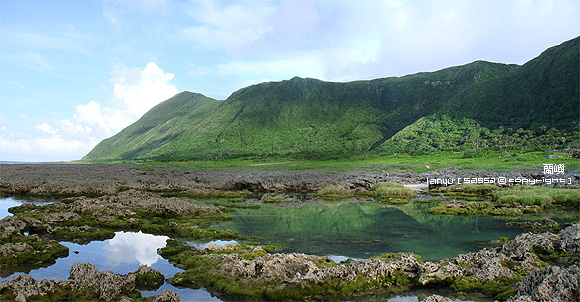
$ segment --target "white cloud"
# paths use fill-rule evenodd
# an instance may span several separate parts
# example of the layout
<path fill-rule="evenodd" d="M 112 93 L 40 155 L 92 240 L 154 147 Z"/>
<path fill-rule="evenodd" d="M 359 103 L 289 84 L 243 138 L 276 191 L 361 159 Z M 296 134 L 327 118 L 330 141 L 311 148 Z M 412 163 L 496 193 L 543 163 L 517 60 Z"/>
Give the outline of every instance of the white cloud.
<path fill-rule="evenodd" d="M 59 131 L 45 123 L 35 127 L 39 133 L 32 134 L 28 133 L 19 133 L 8 130 L 6 126 L 0 128 L 0 160 L 13 161 L 57 161 L 77 159 L 81 157 L 83 152 L 90 149 L 95 144 L 94 140 L 83 141 L 75 139 L 66 138 L 56 133 Z"/>
<path fill-rule="evenodd" d="M 47 123 L 41 123 L 43 124 L 36 125 L 35 128 L 43 132 L 45 132 L 49 134 L 56 134 L 57 132 L 57 130 L 52 127 L 52 126 Z"/>
<path fill-rule="evenodd" d="M 196 8 L 189 9 L 189 14 L 197 20 L 197 24 L 183 29 L 183 33 L 184 37 L 204 47 L 215 49 L 230 51 L 234 51 L 245 48 L 261 38 L 266 34 L 272 30 L 272 17 L 274 16 L 275 8 L 271 6 L 269 2 L 264 2 L 246 1 L 241 4 L 238 3 L 222 6 L 223 2 L 213 1 L 200 1 Z"/>
<path fill-rule="evenodd" d="M 573 37 L 579 6 L 572 1 L 482 1 L 438 0 L 421 2 L 403 1 L 283 1 L 256 1 L 239 3 L 225 2 L 197 2 L 189 12 L 194 24 L 181 31 L 195 47 L 202 48 L 209 57 L 219 57 L 219 61 L 200 66 L 196 64 L 190 75 L 207 82 L 207 77 L 214 77 L 217 83 L 254 83 L 263 79 L 284 80 L 289 75 L 316 76 L 324 80 L 351 80 L 403 75 L 423 71 L 432 71 L 481 59 L 509 63 L 523 63 L 537 55 L 545 48 L 563 42 L 563 37 Z M 297 62 L 285 72 L 278 71 L 287 62 Z M 545 38 L 551 36 L 553 41 L 547 44 Z M 543 39 L 537 39 L 537 33 L 542 33 Z M 313 64 L 301 64 L 307 61 Z"/>
<path fill-rule="evenodd" d="M 141 265 L 143 264 L 151 266 L 157 262 L 161 258 L 157 253 L 157 249 L 166 246 L 166 242 L 169 237 L 165 236 L 159 236 L 148 234 L 143 234 L 140 230 L 138 233 L 128 232 L 117 232 L 114 238 L 109 240 L 108 243 L 104 248 L 106 252 L 106 257 L 110 264 L 116 266 L 125 263 L 131 264 L 137 262 Z"/>
<path fill-rule="evenodd" d="M 122 101 L 129 115 L 134 118 L 138 118 L 154 106 L 164 100 L 178 93 L 177 87 L 168 84 L 169 81 L 174 78 L 174 74 L 166 73 L 153 62 L 149 62 L 143 70 L 137 73 L 128 70 L 124 70 L 121 75 L 113 78 L 114 88 L 113 92 L 116 99 Z"/>
<path fill-rule="evenodd" d="M 36 160 L 66 160 L 79 159 L 88 152 L 103 139 L 113 135 L 134 122 L 155 105 L 177 94 L 177 88 L 168 83 L 175 75 L 166 73 L 153 62 L 149 62 L 143 70 L 123 67 L 116 71 L 117 75 L 111 80 L 113 87 L 112 95 L 108 105 L 104 106 L 100 103 L 92 100 L 85 104 L 78 105 L 72 117 L 67 119 L 53 119 L 36 125 L 33 132 L 25 133 L 10 132 L 5 125 L 0 132 L 0 160 L 23 160 L 22 158 L 36 154 Z"/>

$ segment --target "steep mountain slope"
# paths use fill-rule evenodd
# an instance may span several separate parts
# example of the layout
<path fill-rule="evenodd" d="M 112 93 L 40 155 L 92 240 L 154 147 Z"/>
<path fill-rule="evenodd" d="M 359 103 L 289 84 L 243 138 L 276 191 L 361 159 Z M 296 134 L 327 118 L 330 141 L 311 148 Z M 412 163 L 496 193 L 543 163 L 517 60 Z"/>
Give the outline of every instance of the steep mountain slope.
<path fill-rule="evenodd" d="M 244 155 L 296 155 L 304 157 L 335 157 L 373 150 L 385 150 L 385 142 L 395 134 L 418 120 L 423 122 L 410 128 L 416 133 L 437 134 L 432 131 L 422 131 L 434 125 L 457 125 L 466 120 L 493 129 L 499 126 L 534 129 L 542 126 L 562 128 L 579 119 L 578 106 L 578 38 L 547 50 L 538 57 L 522 66 L 479 61 L 434 72 L 419 73 L 412 75 L 346 83 L 336 83 L 296 77 L 287 81 L 262 83 L 238 90 L 224 101 L 218 101 L 187 92 L 182 93 L 152 109 L 137 122 L 111 138 L 105 140 L 86 156 L 87 159 L 127 159 L 132 158 L 166 160 L 206 158 L 221 158 Z M 420 118 L 436 114 L 450 118 L 448 124 L 426 122 Z M 459 127 L 455 136 L 460 137 L 474 127 Z"/>
<path fill-rule="evenodd" d="M 159 104 L 146 113 L 143 117 L 114 136 L 102 141 L 90 152 L 82 159 L 129 159 L 141 157 L 160 147 L 169 142 L 188 130 L 189 128 L 193 127 L 218 108 L 221 102 L 198 94 L 187 92 L 182 92 L 167 100 Z"/>
<path fill-rule="evenodd" d="M 398 78 L 391 78 L 345 83 L 334 83 L 296 77 L 288 81 L 264 83 L 242 89 L 232 94 L 217 111 L 199 124 L 148 155 L 154 158 L 165 159 L 196 158 L 201 156 L 226 157 L 241 155 L 257 155 L 278 154 L 317 157 L 333 157 L 367 151 L 377 146 L 395 133 L 422 116 L 430 114 L 442 108 L 447 100 L 474 83 L 474 74 L 483 74 L 492 77 L 513 71 L 516 66 L 483 62 L 477 62 L 430 73 L 424 73 Z"/>
<path fill-rule="evenodd" d="M 490 128 L 496 128 L 500 126 L 515 128 L 530 128 L 534 130 L 543 125 L 559 128 L 569 127 L 570 123 L 579 119 L 579 106 L 580 102 L 579 83 L 580 63 L 579 44 L 580 38 L 576 38 L 548 49 L 539 56 L 524 64 L 516 73 L 512 73 L 490 80 L 480 82 L 470 90 L 463 91 L 449 101 L 441 112 L 455 117 L 459 116 L 473 118 L 484 126 Z"/>
<path fill-rule="evenodd" d="M 568 131 L 568 143 L 574 143 L 569 140 L 579 140 L 576 134 L 580 120 L 580 75 L 580 37 L 546 50 L 539 56 L 523 65 L 515 72 L 475 83 L 470 89 L 462 91 L 455 96 L 437 113 L 420 119 L 395 135 L 379 148 L 395 152 L 404 152 L 410 150 L 434 151 L 443 149 L 448 150 L 454 147 L 466 144 L 474 144 L 476 136 L 490 144 L 510 132 L 518 132 L 517 139 L 523 135 L 544 135 L 547 129 L 553 128 Z M 501 126 L 507 132 L 489 133 Z M 555 132 L 546 134 L 552 136 Z M 567 135 L 556 135 L 562 137 Z"/>

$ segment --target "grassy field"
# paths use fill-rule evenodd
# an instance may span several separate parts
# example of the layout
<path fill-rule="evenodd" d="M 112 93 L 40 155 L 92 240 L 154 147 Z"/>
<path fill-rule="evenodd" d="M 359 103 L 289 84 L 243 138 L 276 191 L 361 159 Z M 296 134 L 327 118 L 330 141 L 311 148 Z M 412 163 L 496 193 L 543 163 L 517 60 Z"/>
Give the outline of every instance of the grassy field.
<path fill-rule="evenodd" d="M 247 170 L 266 171 L 270 170 L 295 171 L 357 172 L 380 172 L 394 170 L 421 172 L 448 167 L 453 167 L 464 170 L 479 169 L 498 171 L 543 170 L 543 164 L 565 164 L 566 171 L 570 169 L 580 169 L 580 160 L 571 158 L 569 153 L 555 152 L 532 152 L 522 153 L 510 158 L 505 158 L 501 152 L 491 152 L 470 158 L 464 158 L 463 153 L 442 152 L 423 155 L 413 156 L 406 154 L 394 154 L 383 156 L 370 155 L 346 159 L 334 160 L 299 160 L 288 158 L 243 158 L 213 161 L 158 162 L 144 162 L 140 164 L 144 170 L 160 167 L 167 167 L 183 169 L 216 170 Z M 545 159 L 549 154 L 561 155 L 561 158 Z"/>

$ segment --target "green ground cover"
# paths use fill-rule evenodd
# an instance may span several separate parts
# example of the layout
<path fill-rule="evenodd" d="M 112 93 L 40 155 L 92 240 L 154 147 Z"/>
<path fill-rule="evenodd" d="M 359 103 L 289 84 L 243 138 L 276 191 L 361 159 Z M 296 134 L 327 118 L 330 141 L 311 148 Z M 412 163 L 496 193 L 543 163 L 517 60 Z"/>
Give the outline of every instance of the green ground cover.
<path fill-rule="evenodd" d="M 571 157 L 569 153 L 560 152 L 538 151 L 524 152 L 507 157 L 501 152 L 489 151 L 471 154 L 467 159 L 465 153 L 441 152 L 422 155 L 392 154 L 382 156 L 370 155 L 341 159 L 327 160 L 300 160 L 285 158 L 241 158 L 221 160 L 170 162 L 160 162 L 146 161 L 140 163 L 143 170 L 151 170 L 157 167 L 167 167 L 185 169 L 210 170 L 229 170 L 233 171 L 244 170 L 269 171 L 273 170 L 288 171 L 307 171 L 348 172 L 379 172 L 396 170 L 422 172 L 444 168 L 454 167 L 461 170 L 480 169 L 497 171 L 543 170 L 543 164 L 565 164 L 565 169 L 580 169 L 580 161 Z M 563 156 L 559 158 L 545 159 L 551 154 Z"/>

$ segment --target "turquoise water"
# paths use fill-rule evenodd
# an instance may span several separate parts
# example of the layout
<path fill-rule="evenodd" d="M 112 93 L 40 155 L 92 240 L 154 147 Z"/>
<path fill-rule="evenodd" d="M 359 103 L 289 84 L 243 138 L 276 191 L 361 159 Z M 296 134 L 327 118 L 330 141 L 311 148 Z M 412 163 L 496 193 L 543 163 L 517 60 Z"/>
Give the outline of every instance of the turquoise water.
<path fill-rule="evenodd" d="M 474 252 L 491 241 L 503 237 L 513 238 L 521 233 L 521 229 L 506 227 L 507 220 L 490 217 L 458 217 L 432 216 L 427 213 L 430 204 L 417 204 L 395 207 L 373 202 L 342 202 L 318 203 L 309 201 L 309 206 L 299 202 L 276 205 L 263 205 L 258 209 L 239 209 L 231 213 L 234 219 L 215 227 L 221 229 L 231 229 L 248 238 L 265 243 L 281 243 L 285 251 L 329 256 L 337 261 L 349 258 L 361 259 L 389 252 L 413 252 L 422 256 L 424 260 L 435 260 L 454 257 L 461 253 Z M 68 257 L 58 259 L 52 266 L 31 271 L 31 275 L 37 279 L 68 278 L 70 268 L 74 263 L 89 262 L 95 264 L 99 270 L 111 270 L 120 274 L 136 271 L 140 264 L 147 264 L 158 270 L 168 278 L 181 271 L 156 254 L 157 249 L 165 246 L 167 237 L 133 232 L 117 232 L 114 238 L 103 241 L 94 241 L 85 245 L 63 242 L 70 250 Z M 222 301 L 205 290 L 181 289 L 166 284 L 154 292 L 143 292 L 144 296 L 154 295 L 166 288 L 179 292 L 183 301 Z M 7 209 L 27 201 L 10 198 L 0 198 L 0 218 L 9 215 Z M 407 296 L 378 298 L 382 301 L 418 301 L 417 295 L 424 297 L 425 293 L 407 293 Z M 204 248 L 208 243 L 191 242 L 200 248 Z M 224 245 L 227 241 L 215 243 Z M 377 301 L 375 297 L 368 301 Z"/>
<path fill-rule="evenodd" d="M 413 252 L 422 256 L 424 260 L 437 260 L 454 257 L 459 254 L 478 251 L 492 240 L 502 237 L 512 238 L 521 233 L 521 229 L 506 227 L 506 220 L 490 217 L 466 217 L 432 216 L 427 213 L 429 204 L 417 204 L 395 207 L 373 202 L 347 202 L 331 206 L 322 205 L 312 205 L 295 207 L 264 205 L 259 209 L 240 209 L 232 213 L 234 220 L 220 224 L 219 229 L 230 229 L 248 237 L 256 236 L 266 241 L 283 244 L 286 251 L 322 255 L 337 255 L 354 258 L 366 258 L 390 252 Z"/>

